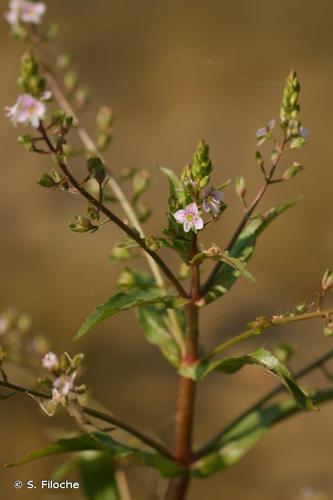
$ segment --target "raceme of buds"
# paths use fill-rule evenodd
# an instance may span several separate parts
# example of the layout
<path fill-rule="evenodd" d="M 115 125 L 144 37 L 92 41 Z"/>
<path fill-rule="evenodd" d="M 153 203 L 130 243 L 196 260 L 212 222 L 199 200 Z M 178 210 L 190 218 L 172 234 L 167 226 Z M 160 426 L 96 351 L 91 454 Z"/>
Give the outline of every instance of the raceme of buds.
<path fill-rule="evenodd" d="M 324 274 L 321 285 L 324 292 L 326 292 L 333 287 L 333 272 L 328 269 L 327 269 Z"/>
<path fill-rule="evenodd" d="M 40 24 L 42 18 L 46 11 L 46 5 L 41 2 L 35 2 L 24 0 L 11 0 L 9 3 L 9 11 L 5 14 L 5 18 L 12 27 L 14 29 L 18 28 L 20 22 L 27 23 L 36 24 L 34 25 Z"/>
<path fill-rule="evenodd" d="M 301 88 L 297 75 L 295 71 L 291 71 L 287 78 L 286 84 L 283 93 L 282 104 L 280 110 L 280 116 L 281 124 L 284 129 L 287 129 L 291 120 L 297 121 L 299 116 L 300 107 L 298 102 Z"/>
<path fill-rule="evenodd" d="M 201 140 L 198 145 L 194 154 L 191 171 L 192 171 L 192 176 L 194 181 L 198 182 L 200 188 L 204 188 L 209 183 L 210 177 L 212 170 L 212 164 L 209 157 L 209 148 L 207 144 L 202 140 Z"/>
<path fill-rule="evenodd" d="M 183 225 L 183 228 L 186 233 L 191 230 L 196 233 L 198 230 L 203 229 L 204 225 L 203 220 L 200 216 L 198 207 L 196 203 L 192 203 L 187 205 L 185 209 L 179 210 L 174 214 L 173 213 L 174 217 L 178 223 Z"/>
<path fill-rule="evenodd" d="M 240 176 L 235 178 L 235 185 L 236 193 L 240 198 L 244 198 L 246 194 L 246 185 L 244 177 Z"/>
<path fill-rule="evenodd" d="M 69 223 L 69 226 L 72 231 L 80 233 L 91 232 L 95 232 L 98 228 L 97 226 L 93 225 L 89 219 L 85 217 L 81 216 L 77 216 L 74 218 L 76 222 L 73 222 Z"/>
<path fill-rule="evenodd" d="M 30 53 L 25 53 L 22 57 L 21 61 L 20 70 L 20 75 L 18 79 L 18 83 L 23 93 L 30 94 L 35 97 L 38 98 L 45 92 L 46 88 L 46 80 L 40 75 L 39 70 L 39 66 L 37 61 L 34 56 Z"/>

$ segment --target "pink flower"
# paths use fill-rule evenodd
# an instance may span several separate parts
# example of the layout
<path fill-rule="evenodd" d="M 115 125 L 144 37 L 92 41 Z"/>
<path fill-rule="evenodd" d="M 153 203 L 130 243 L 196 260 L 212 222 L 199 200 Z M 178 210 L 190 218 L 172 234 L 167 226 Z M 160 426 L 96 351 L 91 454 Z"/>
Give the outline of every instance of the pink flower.
<path fill-rule="evenodd" d="M 183 228 L 186 233 L 190 231 L 191 229 L 195 232 L 203 228 L 203 219 L 199 216 L 199 212 L 198 207 L 196 203 L 192 203 L 187 205 L 185 209 L 177 211 L 174 215 L 174 217 L 178 223 L 183 224 Z"/>
<path fill-rule="evenodd" d="M 61 374 L 53 383 L 53 389 L 56 389 L 57 393 L 63 396 L 68 396 L 70 392 L 74 387 L 74 383 L 76 375 L 76 372 L 74 372 L 70 375 Z"/>
<path fill-rule="evenodd" d="M 6 116 L 9 117 L 15 126 L 19 124 L 26 125 L 31 124 L 31 127 L 38 128 L 40 124 L 40 120 L 45 116 L 46 110 L 46 106 L 40 101 L 36 99 L 30 94 L 21 94 L 18 98 L 14 106 L 10 107 L 6 107 Z M 44 95 L 42 98 L 45 99 Z"/>
<path fill-rule="evenodd" d="M 9 24 L 13 27 L 17 27 L 20 21 L 25 23 L 40 24 L 42 17 L 46 10 L 46 4 L 39 2 L 34 2 L 23 0 L 11 0 L 9 3 L 10 10 L 5 14 L 5 18 Z"/>
<path fill-rule="evenodd" d="M 58 358 L 55 353 L 51 352 L 47 352 L 49 353 L 46 353 L 42 360 L 42 364 L 45 369 L 50 370 L 56 369 L 59 365 L 59 361 Z"/>

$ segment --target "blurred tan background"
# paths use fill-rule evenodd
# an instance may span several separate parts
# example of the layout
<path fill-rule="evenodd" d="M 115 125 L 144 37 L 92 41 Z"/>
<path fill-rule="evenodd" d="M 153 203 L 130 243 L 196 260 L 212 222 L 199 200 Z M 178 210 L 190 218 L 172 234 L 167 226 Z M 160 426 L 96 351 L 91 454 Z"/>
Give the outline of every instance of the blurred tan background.
<path fill-rule="evenodd" d="M 48 2 L 48 19 L 60 23 L 60 48 L 73 53 L 81 79 L 94 91 L 95 99 L 85 118 L 86 123 L 100 104 L 110 104 L 116 113 L 116 137 L 107 158 L 114 172 L 125 166 L 145 167 L 154 174 L 150 200 L 156 211 L 147 232 L 158 231 L 165 219 L 166 182 L 154 167 L 160 163 L 178 171 L 190 160 L 197 141 L 203 137 L 210 144 L 216 183 L 243 173 L 253 194 L 261 179 L 253 159 L 256 129 L 278 114 L 284 79 L 291 68 L 297 68 L 303 88 L 301 97 L 303 122 L 310 132 L 309 146 L 294 158 L 303 159 L 306 170 L 290 183 L 273 187 L 261 207 L 304 193 L 306 200 L 276 222 L 261 239 L 250 268 L 258 280 L 256 286 L 240 280 L 227 297 L 203 311 L 202 336 L 207 346 L 240 330 L 244 324 L 259 315 L 284 312 L 304 299 L 312 300 L 326 266 L 333 266 L 332 162 L 333 6 L 331 0 L 294 0 L 206 1 L 106 0 L 52 1 Z M 87 314 L 113 292 L 119 267 L 110 263 L 106 257 L 120 233 L 110 226 L 94 235 L 79 235 L 68 231 L 67 221 L 84 210 L 80 200 L 62 193 L 48 193 L 36 185 L 36 179 L 51 166 L 46 159 L 27 154 L 16 142 L 17 130 L 0 114 L 1 145 L 0 202 L 1 225 L 0 268 L 0 306 L 15 305 L 32 316 L 35 331 L 50 335 L 55 351 L 85 351 L 87 371 L 85 378 L 95 397 L 111 411 L 144 430 L 156 429 L 170 441 L 176 394 L 176 376 L 155 348 L 146 343 L 131 313 L 116 316 L 76 344 L 71 339 Z M 210 499 L 251 500 L 293 500 L 305 486 L 324 491 L 333 499 L 332 456 L 332 427 L 333 405 L 326 405 L 319 414 L 303 415 L 277 427 L 235 467 L 204 481 L 194 480 L 188 500 Z M 197 409 L 196 439 L 202 442 L 276 383 L 268 376 L 253 367 L 232 378 L 213 376 L 200 387 Z M 50 429 L 73 427 L 68 419 L 43 417 L 33 401 L 19 395 L 1 404 L 0 431 L 0 463 L 6 463 L 49 442 Z M 332 347 L 332 340 L 323 337 L 321 324 L 315 322 L 268 333 L 264 343 L 269 347 L 280 338 L 290 340 L 300 348 L 292 364 L 295 368 Z M 47 459 L 13 470 L 0 470 L 0 500 L 76 497 L 69 492 L 48 494 L 13 491 L 12 479 L 49 478 L 57 459 Z M 6 24 L 0 24 L 0 108 L 15 102 L 19 56 L 24 48 L 10 39 Z M 218 229 L 215 225 L 209 237 L 217 244 L 225 244 L 242 212 L 231 187 L 225 195 L 229 207 Z M 152 472 L 142 476 L 140 471 L 129 477 L 133 500 L 153 498 L 156 478 Z M 242 350 L 254 349 L 257 342 L 242 346 Z M 25 383 L 19 372 L 15 381 Z"/>

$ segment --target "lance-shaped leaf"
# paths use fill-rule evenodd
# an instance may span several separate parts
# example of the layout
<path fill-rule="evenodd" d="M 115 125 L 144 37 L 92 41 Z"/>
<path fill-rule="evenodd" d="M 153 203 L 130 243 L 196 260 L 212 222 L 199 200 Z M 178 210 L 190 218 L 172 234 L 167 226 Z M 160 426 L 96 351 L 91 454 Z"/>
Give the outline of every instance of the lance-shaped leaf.
<path fill-rule="evenodd" d="M 272 426 L 288 418 L 302 410 L 293 399 L 288 399 L 265 407 L 257 407 L 246 413 L 227 428 L 216 436 L 200 450 L 200 458 L 192 464 L 192 475 L 200 477 L 209 476 L 218 470 L 222 470 L 235 464 L 269 431 Z M 326 389 L 324 390 L 312 391 L 311 395 L 317 405 L 333 399 L 333 389 Z"/>
<path fill-rule="evenodd" d="M 136 313 L 139 323 L 143 329 L 147 340 L 158 347 L 161 351 L 166 359 L 174 366 L 178 367 L 180 362 L 180 352 L 176 343 L 168 330 L 167 323 L 167 313 L 166 308 L 162 305 L 152 305 L 148 306 L 143 306 L 136 309 Z"/>
<path fill-rule="evenodd" d="M 56 454 L 81 452 L 90 450 L 94 450 L 104 452 L 115 461 L 124 459 L 138 463 L 143 463 L 160 471 L 162 475 L 169 477 L 176 476 L 183 473 L 183 469 L 180 464 L 165 456 L 155 450 L 151 451 L 140 449 L 120 443 L 109 436 L 99 432 L 87 434 L 70 438 L 60 439 L 54 443 L 28 455 L 19 460 L 7 465 L 7 467 L 11 467 L 28 463 L 36 459 Z"/>
<path fill-rule="evenodd" d="M 95 309 L 88 317 L 79 330 L 75 338 L 81 337 L 99 323 L 113 315 L 121 311 L 126 310 L 143 305 L 154 304 L 158 303 L 163 304 L 167 307 L 172 308 L 181 306 L 185 301 L 173 296 L 165 296 L 162 291 L 155 288 L 155 289 L 136 290 L 127 292 L 117 292 L 103 304 Z"/>
<path fill-rule="evenodd" d="M 290 202 L 278 205 L 265 212 L 262 213 L 252 219 L 245 227 L 240 234 L 230 250 L 230 256 L 240 260 L 243 262 L 247 262 L 253 254 L 257 239 L 264 230 L 280 215 L 300 201 L 301 197 Z M 228 291 L 235 282 L 241 273 L 226 263 L 222 262 L 219 267 L 218 271 L 213 282 L 205 295 L 204 300 L 206 304 L 210 303 L 222 296 Z"/>
<path fill-rule="evenodd" d="M 234 373 L 247 365 L 256 365 L 263 368 L 280 379 L 300 407 L 307 410 L 314 410 L 316 409 L 310 397 L 303 392 L 287 367 L 268 351 L 261 348 L 252 353 L 242 356 L 235 356 L 219 360 L 204 363 L 200 363 L 190 366 L 185 366 L 180 369 L 180 374 L 196 380 L 203 380 L 211 371 L 216 371 L 228 374 Z"/>
<path fill-rule="evenodd" d="M 186 201 L 186 195 L 184 191 L 184 188 L 181 182 L 178 178 L 176 174 L 172 170 L 165 167 L 160 167 L 161 171 L 167 176 L 169 183 L 169 187 L 170 197 L 175 198 L 176 198 L 181 205 L 184 205 Z"/>

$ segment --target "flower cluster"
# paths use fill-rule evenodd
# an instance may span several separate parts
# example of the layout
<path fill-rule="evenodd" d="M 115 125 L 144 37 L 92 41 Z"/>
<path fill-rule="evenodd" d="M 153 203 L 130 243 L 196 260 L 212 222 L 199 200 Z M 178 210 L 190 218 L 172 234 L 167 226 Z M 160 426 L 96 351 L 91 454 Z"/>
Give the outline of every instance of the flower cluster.
<path fill-rule="evenodd" d="M 51 390 L 52 398 L 47 402 L 39 402 L 44 411 L 50 416 L 52 416 L 59 405 L 65 406 L 72 402 L 77 401 L 78 394 L 81 394 L 86 391 L 86 386 L 76 386 L 77 369 L 83 359 L 83 355 L 81 354 L 76 355 L 73 359 L 66 353 L 59 359 L 55 353 L 50 351 L 46 353 L 42 359 L 42 365 L 52 375 L 52 379 L 48 377 L 40 381 Z"/>
<path fill-rule="evenodd" d="M 42 18 L 46 11 L 46 4 L 39 2 L 33 2 L 25 0 L 11 0 L 9 3 L 9 11 L 5 13 L 5 18 L 10 25 L 14 28 L 18 27 L 20 22 L 35 24 L 35 25 L 40 24 Z"/>
<path fill-rule="evenodd" d="M 183 230 L 187 233 L 191 230 L 195 232 L 199 230 L 203 229 L 204 225 L 203 219 L 200 215 L 200 211 L 196 202 L 192 202 L 183 209 L 179 210 L 173 214 L 174 217 L 178 223 L 183 225 Z M 203 191 L 202 207 L 205 212 L 210 214 L 215 218 L 220 212 L 223 195 L 221 191 L 216 190 L 212 188 L 205 187 Z"/>
<path fill-rule="evenodd" d="M 14 126 L 21 125 L 30 125 L 34 128 L 38 128 L 41 120 L 45 117 L 46 113 L 46 106 L 43 101 L 50 99 L 52 93 L 48 92 L 44 92 L 39 100 L 29 94 L 20 94 L 16 102 L 13 106 L 5 108 L 7 117 L 10 118 Z"/>

